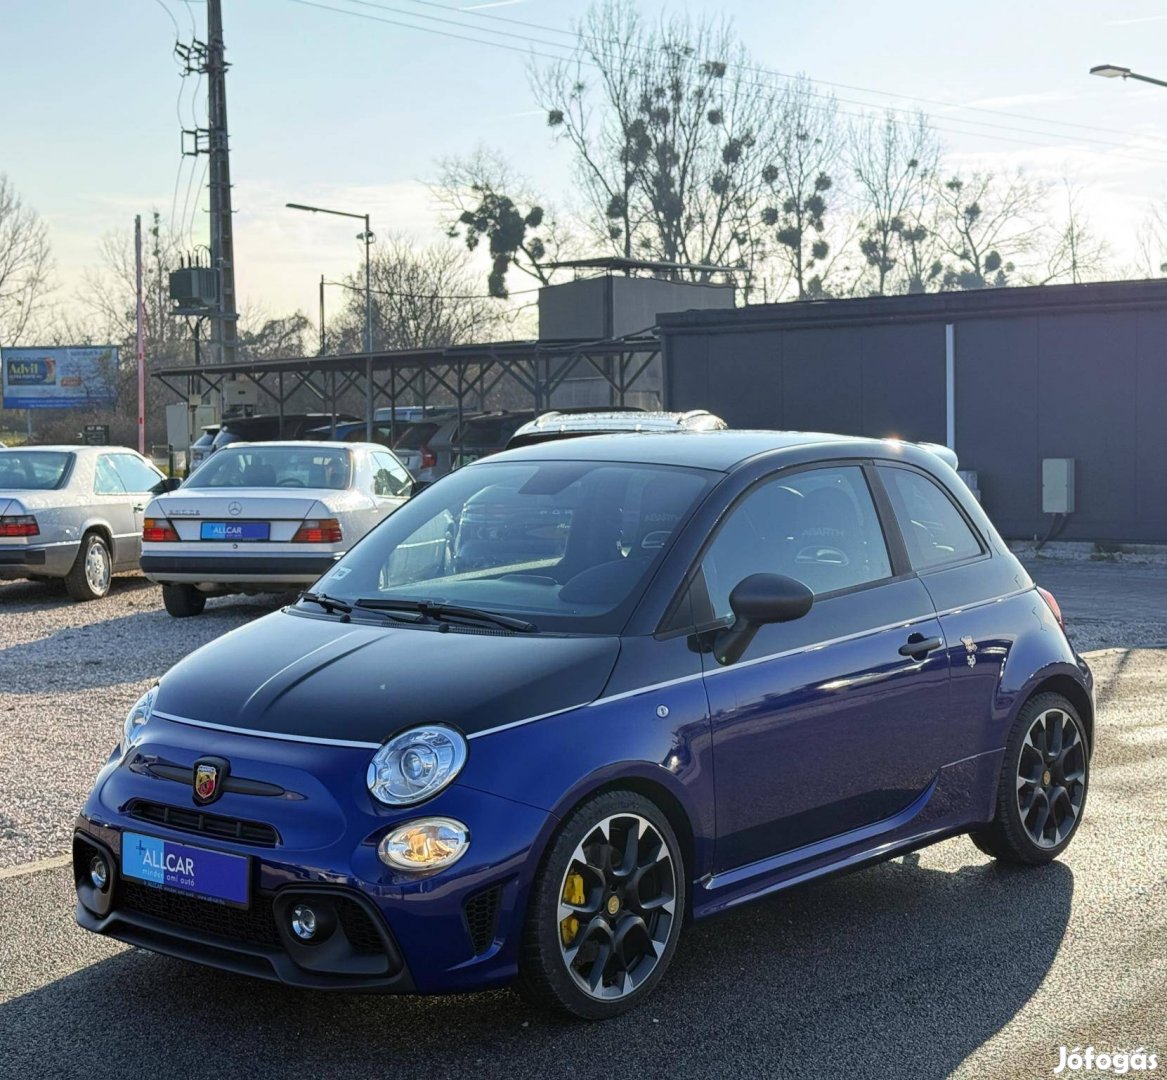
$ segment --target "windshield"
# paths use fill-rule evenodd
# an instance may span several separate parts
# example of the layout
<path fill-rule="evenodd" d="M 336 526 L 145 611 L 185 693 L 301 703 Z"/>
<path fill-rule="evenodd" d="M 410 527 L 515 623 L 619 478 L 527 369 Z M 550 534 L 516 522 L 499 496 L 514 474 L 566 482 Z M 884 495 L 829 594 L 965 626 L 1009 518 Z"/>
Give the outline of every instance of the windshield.
<path fill-rule="evenodd" d="M 2 450 L 0 454 L 0 490 L 53 490 L 63 485 L 73 459 L 73 454 L 65 452 Z"/>
<path fill-rule="evenodd" d="M 184 484 L 184 488 L 264 488 L 273 487 L 327 489 L 345 489 L 349 482 L 350 460 L 349 452 L 343 448 L 325 449 L 313 447 L 265 446 L 261 444 L 220 450 L 207 460 Z"/>
<path fill-rule="evenodd" d="M 667 466 L 598 462 L 552 461 L 482 464 L 451 474 L 407 503 L 344 556 L 314 587 L 315 591 L 346 602 L 403 600 L 469 607 L 529 620 L 540 630 L 582 633 L 618 633 L 678 528 L 708 488 L 716 474 Z"/>

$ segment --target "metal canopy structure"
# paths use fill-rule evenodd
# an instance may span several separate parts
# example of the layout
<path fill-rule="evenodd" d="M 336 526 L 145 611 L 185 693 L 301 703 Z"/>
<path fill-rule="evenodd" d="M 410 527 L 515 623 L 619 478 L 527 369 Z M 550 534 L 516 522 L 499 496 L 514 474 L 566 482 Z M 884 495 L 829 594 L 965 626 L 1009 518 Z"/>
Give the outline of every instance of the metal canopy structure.
<path fill-rule="evenodd" d="M 660 339 L 654 335 L 642 334 L 598 341 L 513 341 L 438 348 L 169 367 L 151 374 L 183 399 L 195 394 L 219 393 L 229 379 L 253 382 L 260 400 L 270 403 L 270 412 L 283 415 L 292 396 L 306 392 L 323 411 L 336 415 L 339 397 L 354 390 L 364 397 L 368 417 L 379 406 L 442 404 L 457 408 L 459 413 L 484 410 L 490 395 L 508 380 L 527 398 L 535 411 L 550 409 L 554 394 L 570 379 L 583 376 L 602 381 L 607 401 L 595 401 L 596 406 L 625 404 L 626 397 L 660 354 Z"/>

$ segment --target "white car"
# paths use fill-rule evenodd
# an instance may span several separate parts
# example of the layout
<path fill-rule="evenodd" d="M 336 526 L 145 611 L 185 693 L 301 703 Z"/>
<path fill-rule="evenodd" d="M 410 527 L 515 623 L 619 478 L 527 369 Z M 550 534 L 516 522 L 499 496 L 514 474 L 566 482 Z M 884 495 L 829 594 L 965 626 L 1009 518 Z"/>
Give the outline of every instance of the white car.
<path fill-rule="evenodd" d="M 166 610 L 175 617 L 198 615 L 204 608 L 207 595 L 284 591 L 309 585 L 355 542 L 412 496 L 413 480 L 391 450 L 371 443 L 301 442 L 235 443 L 213 454 L 177 490 L 153 499 L 146 510 L 142 539 L 141 568 L 148 578 L 162 586 Z"/>

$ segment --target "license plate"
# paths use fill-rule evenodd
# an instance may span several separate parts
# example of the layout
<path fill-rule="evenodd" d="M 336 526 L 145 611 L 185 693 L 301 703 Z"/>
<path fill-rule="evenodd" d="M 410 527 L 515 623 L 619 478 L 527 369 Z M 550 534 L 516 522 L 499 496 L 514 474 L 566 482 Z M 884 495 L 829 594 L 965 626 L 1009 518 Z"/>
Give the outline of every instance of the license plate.
<path fill-rule="evenodd" d="M 186 893 L 242 907 L 248 907 L 250 887 L 249 858 L 129 832 L 122 835 L 122 873 L 127 877 L 150 883 L 174 891 Z"/>
<path fill-rule="evenodd" d="M 200 538 L 204 540 L 219 541 L 268 541 L 270 534 L 270 524 L 266 522 L 217 522 L 207 521 L 201 523 Z"/>

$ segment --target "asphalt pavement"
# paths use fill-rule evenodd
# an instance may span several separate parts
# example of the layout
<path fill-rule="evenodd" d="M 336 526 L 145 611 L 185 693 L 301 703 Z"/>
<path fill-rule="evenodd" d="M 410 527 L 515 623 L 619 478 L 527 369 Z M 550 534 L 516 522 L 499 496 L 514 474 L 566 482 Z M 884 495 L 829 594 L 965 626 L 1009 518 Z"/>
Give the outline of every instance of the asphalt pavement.
<path fill-rule="evenodd" d="M 1037 869 L 997 868 L 962 837 L 880 866 L 778 895 L 688 929 L 667 977 L 643 1009 L 596 1026 L 546 1018 L 508 991 L 440 998 L 327 995 L 296 991 L 123 947 L 75 928 L 70 871 L 65 867 L 0 869 L 0 1077 L 104 1076 L 299 1077 L 365 1076 L 654 1077 L 1010 1078 L 1053 1076 L 1060 1047 L 1157 1051 L 1163 1076 L 1167 1068 L 1167 649 L 1111 648 L 1090 655 L 1099 683 L 1098 744 L 1084 824 L 1062 861 Z M 1163 573 L 1126 590 L 1108 564 L 1088 565 L 1059 584 L 1044 575 L 1072 619 L 1104 613 L 1104 629 L 1122 634 L 1122 613 L 1137 607 L 1130 637 L 1152 639 L 1163 613 L 1139 599 L 1152 587 L 1164 601 Z M 157 620 L 149 589 L 130 593 L 150 626 L 152 660 L 129 667 L 129 680 L 93 677 L 81 639 L 77 670 L 52 689 L 56 709 L 92 693 L 130 695 L 147 670 L 211 632 L 215 621 L 174 629 Z M 33 704 L 32 685 L 7 686 L 4 663 L 10 648 L 38 657 L 36 642 L 63 632 L 47 621 L 78 617 L 47 602 L 22 622 L 26 643 L 0 642 L 0 730 L 10 754 L 7 775 L 22 769 L 23 746 L 37 738 L 13 711 Z M 255 613 L 224 606 L 219 630 Z M 61 852 L 55 827 L 37 858 Z M 117 720 L 101 719 L 103 746 Z M 1116 593 L 1112 620 L 1104 598 Z"/>

